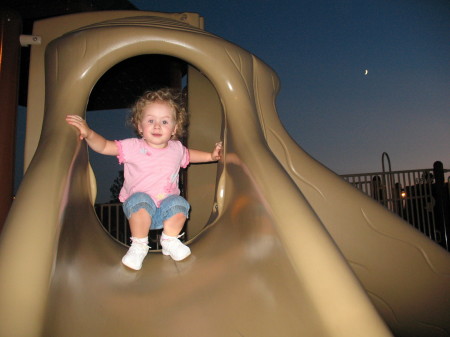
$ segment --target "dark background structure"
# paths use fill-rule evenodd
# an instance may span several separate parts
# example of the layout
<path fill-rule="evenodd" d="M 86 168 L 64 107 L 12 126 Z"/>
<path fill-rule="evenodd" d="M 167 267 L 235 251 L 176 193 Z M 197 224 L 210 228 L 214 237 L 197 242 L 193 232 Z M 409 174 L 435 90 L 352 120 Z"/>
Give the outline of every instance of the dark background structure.
<path fill-rule="evenodd" d="M 174 58 L 160 55 L 142 55 L 124 61 L 110 69 L 98 82 L 91 94 L 87 110 L 101 110 L 123 108 L 129 107 L 136 98 L 136 94 L 155 87 L 168 86 L 178 79 L 179 73 L 185 71 L 184 65 Z M 64 15 L 82 12 L 113 10 L 138 10 L 134 5 L 125 0 L 80 0 L 74 1 L 42 0 L 38 1 L 18 0 L 5 0 L 2 7 L 16 11 L 23 19 L 23 34 L 31 35 L 34 21 L 56 16 Z M 19 105 L 27 106 L 28 75 L 30 56 L 30 48 L 22 48 L 21 55 L 19 90 Z"/>

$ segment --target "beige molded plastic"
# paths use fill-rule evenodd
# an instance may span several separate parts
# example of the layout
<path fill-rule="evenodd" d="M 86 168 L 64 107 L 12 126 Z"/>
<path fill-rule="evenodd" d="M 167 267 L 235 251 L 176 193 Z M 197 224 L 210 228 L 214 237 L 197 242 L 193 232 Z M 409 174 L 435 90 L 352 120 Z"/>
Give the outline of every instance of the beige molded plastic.
<path fill-rule="evenodd" d="M 450 259 L 449 254 L 381 206 L 352 187 L 301 150 L 287 134 L 278 119 L 274 105 L 279 82 L 274 72 L 256 57 L 233 44 L 173 17 L 144 12 L 107 13 L 73 15 L 42 22 L 56 29 L 58 21 L 72 22 L 70 32 L 49 38 L 42 37 L 47 48 L 45 78 L 45 106 L 40 139 L 0 238 L 0 336 L 323 336 L 449 336 Z M 210 140 L 223 135 L 224 155 L 211 178 L 209 172 L 197 192 L 194 183 L 189 188 L 188 200 L 193 200 L 193 213 L 203 206 L 207 207 L 192 226 L 190 245 L 193 253 L 186 261 L 175 262 L 159 253 L 148 254 L 141 271 L 134 272 L 122 266 L 120 260 L 126 249 L 107 236 L 99 223 L 92 206 L 93 189 L 85 142 L 79 141 L 74 129 L 66 125 L 64 118 L 69 113 L 84 116 L 89 92 L 105 71 L 122 60 L 143 53 L 165 54 L 183 59 L 196 69 L 192 93 L 198 101 L 192 106 L 196 130 L 189 138 L 197 147 L 210 148 Z M 207 93 L 213 87 L 217 96 L 202 106 L 202 82 Z M 187 179 L 200 182 L 202 173 L 194 168 Z M 210 184 L 213 194 L 205 204 L 201 196 Z M 214 135 L 204 135 L 211 125 Z M 202 114 L 214 114 L 203 119 Z"/>

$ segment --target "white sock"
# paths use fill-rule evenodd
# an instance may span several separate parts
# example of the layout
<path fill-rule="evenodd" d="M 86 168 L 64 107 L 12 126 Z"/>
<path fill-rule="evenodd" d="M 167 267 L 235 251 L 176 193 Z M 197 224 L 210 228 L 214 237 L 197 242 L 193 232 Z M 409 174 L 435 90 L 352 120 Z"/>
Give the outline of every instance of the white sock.
<path fill-rule="evenodd" d="M 161 237 L 162 240 L 166 240 L 177 239 L 183 236 L 186 233 L 183 233 L 179 235 L 174 236 L 170 236 L 164 233 L 164 232 L 163 230 Z"/>
<path fill-rule="evenodd" d="M 133 237 L 131 238 L 134 243 L 134 241 L 144 244 L 146 244 L 147 246 L 148 242 L 148 236 L 146 237 L 141 238 Z"/>
<path fill-rule="evenodd" d="M 174 239 L 175 237 L 170 236 L 166 234 L 163 232 L 162 231 L 161 239 L 164 240 Z"/>

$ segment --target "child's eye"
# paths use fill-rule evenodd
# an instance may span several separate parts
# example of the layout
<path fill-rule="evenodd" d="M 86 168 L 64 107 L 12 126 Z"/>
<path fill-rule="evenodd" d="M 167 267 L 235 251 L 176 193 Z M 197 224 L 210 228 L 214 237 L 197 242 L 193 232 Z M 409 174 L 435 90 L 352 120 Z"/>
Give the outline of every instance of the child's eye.
<path fill-rule="evenodd" d="M 148 123 L 152 124 L 154 121 L 152 120 L 148 120 Z"/>
<path fill-rule="evenodd" d="M 166 124 L 170 123 L 168 121 L 164 120 L 162 123 L 166 125 Z"/>

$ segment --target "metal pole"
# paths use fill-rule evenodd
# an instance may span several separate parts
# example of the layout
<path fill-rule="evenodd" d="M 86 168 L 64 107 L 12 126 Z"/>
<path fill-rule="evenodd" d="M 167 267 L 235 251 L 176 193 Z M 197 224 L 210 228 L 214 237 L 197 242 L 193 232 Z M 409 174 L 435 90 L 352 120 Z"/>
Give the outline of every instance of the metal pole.
<path fill-rule="evenodd" d="M 449 196 L 445 189 L 445 181 L 444 174 L 443 163 L 437 160 L 433 165 L 433 171 L 435 178 L 435 188 L 436 200 L 435 209 L 436 225 L 441 231 L 442 244 L 448 251 L 449 249 L 448 235 L 450 228 L 450 205 Z"/>
<path fill-rule="evenodd" d="M 388 153 L 384 152 L 383 151 L 382 157 L 382 161 L 383 181 L 383 185 L 387 187 L 382 191 L 385 193 L 383 200 L 384 198 L 384 205 L 389 209 L 394 212 L 397 213 L 397 212 L 394 201 L 393 194 L 393 185 L 394 185 L 392 177 L 392 172 L 390 159 Z M 388 165 L 389 174 L 389 178 L 387 182 L 385 177 L 386 175 L 385 166 L 384 162 L 385 158 L 386 158 Z M 390 199 L 392 203 L 392 207 L 390 206 L 389 201 Z"/>
<path fill-rule="evenodd" d="M 22 28 L 22 20 L 18 14 L 9 10 L 1 10 L 0 13 L 0 116 L 0 144 L 2 144 L 0 152 L 0 175 L 1 179 L 0 190 L 0 233 L 2 229 L 13 200 L 14 178 L 15 133 L 18 102 L 18 93 L 20 54 L 20 36 Z"/>

